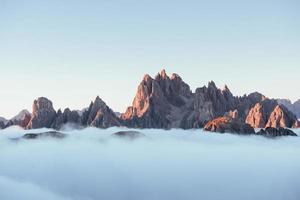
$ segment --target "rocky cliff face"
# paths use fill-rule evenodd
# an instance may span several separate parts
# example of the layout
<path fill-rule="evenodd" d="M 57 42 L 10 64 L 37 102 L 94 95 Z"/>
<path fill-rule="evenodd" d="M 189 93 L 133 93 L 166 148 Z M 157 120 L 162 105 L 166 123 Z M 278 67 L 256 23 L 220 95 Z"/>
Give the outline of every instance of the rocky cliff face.
<path fill-rule="evenodd" d="M 270 116 L 266 125 L 266 127 L 271 127 L 278 128 L 282 127 L 295 128 L 299 128 L 300 126 L 300 124 L 295 115 L 291 112 L 285 107 L 281 105 L 277 105 L 274 109 Z"/>
<path fill-rule="evenodd" d="M 30 120 L 26 128 L 29 129 L 44 128 L 51 128 L 51 126 L 56 116 L 56 112 L 53 107 L 53 105 L 51 101 L 44 97 L 41 97 L 34 101 L 33 106 L 32 115 Z"/>
<path fill-rule="evenodd" d="M 69 124 L 78 127 L 95 126 L 93 127 L 106 128 L 116 126 L 122 126 L 121 121 L 109 107 L 98 97 L 90 104 L 89 108 L 82 111 L 84 112 L 72 111 L 68 108 L 66 108 L 63 113 L 60 109 L 56 112 L 54 109 L 51 101 L 43 97 L 39 98 L 34 101 L 33 108 L 33 112 L 28 124 L 26 127 L 28 129 L 32 129 L 45 127 L 48 128 L 61 129 L 64 125 Z"/>
<path fill-rule="evenodd" d="M 121 121 L 112 110 L 108 107 L 104 101 L 97 96 L 94 102 L 91 102 L 91 103 L 88 109 L 84 112 L 83 113 L 81 117 L 81 123 L 85 126 L 92 126 L 100 128 L 107 128 L 115 126 L 121 126 Z"/>
<path fill-rule="evenodd" d="M 60 108 L 57 112 L 57 113 L 56 117 L 54 121 L 51 126 L 53 128 L 58 130 L 62 128 L 65 124 L 71 124 L 76 126 L 74 127 L 78 127 L 82 126 L 81 121 L 81 119 L 79 113 L 76 111 L 72 111 L 68 108 L 66 108 L 63 113 Z"/>
<path fill-rule="evenodd" d="M 257 128 L 264 128 L 266 125 L 272 112 L 278 104 L 277 103 L 275 100 L 265 99 L 264 100 L 256 104 L 249 112 L 246 118 L 246 123 L 250 124 L 252 127 Z"/>
<path fill-rule="evenodd" d="M 279 105 L 276 100 L 272 100 L 266 99 L 261 102 L 257 103 L 250 111 L 246 119 L 246 123 L 250 124 L 252 127 L 257 128 L 273 127 L 275 128 L 282 127 L 295 128 L 299 126 L 299 123 L 295 115 L 282 105 Z"/>
<path fill-rule="evenodd" d="M 297 116 L 298 119 L 300 119 L 300 99 L 293 103 L 290 100 L 286 99 L 277 99 L 277 100 L 280 105 L 284 105 L 286 107 Z"/>

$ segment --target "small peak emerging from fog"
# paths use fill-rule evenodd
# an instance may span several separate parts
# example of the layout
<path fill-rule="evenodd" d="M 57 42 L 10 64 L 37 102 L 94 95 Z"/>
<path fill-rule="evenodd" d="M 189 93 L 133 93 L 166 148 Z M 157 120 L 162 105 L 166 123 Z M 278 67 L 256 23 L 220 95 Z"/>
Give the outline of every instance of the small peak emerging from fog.
<path fill-rule="evenodd" d="M 164 78 L 168 77 L 165 69 L 162 69 L 160 73 L 160 75 L 163 79 Z"/>

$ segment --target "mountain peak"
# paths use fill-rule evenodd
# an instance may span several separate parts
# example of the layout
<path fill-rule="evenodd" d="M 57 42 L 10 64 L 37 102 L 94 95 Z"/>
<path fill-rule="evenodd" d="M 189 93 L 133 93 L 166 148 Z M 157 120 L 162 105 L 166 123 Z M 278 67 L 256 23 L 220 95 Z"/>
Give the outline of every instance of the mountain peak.
<path fill-rule="evenodd" d="M 160 73 L 160 75 L 162 78 L 166 78 L 167 76 L 166 70 L 164 69 L 162 69 Z"/>
<path fill-rule="evenodd" d="M 99 97 L 99 94 L 95 99 L 93 103 L 100 104 L 101 102 L 101 104 L 105 102 Z"/>
<path fill-rule="evenodd" d="M 214 81 L 210 81 L 208 84 L 208 88 L 212 87 L 213 88 L 217 88 L 215 82 Z"/>
<path fill-rule="evenodd" d="M 174 73 L 173 72 L 170 79 L 173 80 L 177 79 L 182 80 L 182 79 L 178 74 Z"/>
<path fill-rule="evenodd" d="M 151 80 L 152 80 L 152 78 L 149 74 L 145 74 L 143 78 L 143 81 L 147 82 Z"/>
<path fill-rule="evenodd" d="M 230 91 L 227 85 L 225 84 L 223 88 L 222 87 L 222 91 Z"/>

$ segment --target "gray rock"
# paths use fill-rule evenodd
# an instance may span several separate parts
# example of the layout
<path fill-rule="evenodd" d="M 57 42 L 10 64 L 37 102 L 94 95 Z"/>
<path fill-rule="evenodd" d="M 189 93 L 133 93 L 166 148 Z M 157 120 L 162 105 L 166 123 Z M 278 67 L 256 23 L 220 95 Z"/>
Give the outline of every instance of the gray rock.
<path fill-rule="evenodd" d="M 28 129 L 45 128 L 50 128 L 52 124 L 56 117 L 56 112 L 53 107 L 53 105 L 51 101 L 44 97 L 41 97 L 34 101 L 33 105 L 33 109 L 31 118 L 26 128 Z"/>
<path fill-rule="evenodd" d="M 280 111 L 275 109 L 278 104 L 276 100 L 269 99 L 260 93 L 256 92 L 240 97 L 233 96 L 228 87 L 226 86 L 222 89 L 217 88 L 214 82 L 209 82 L 207 87 L 197 88 L 195 93 L 191 92 L 190 88 L 177 74 L 173 74 L 170 78 L 166 73 L 163 69 L 154 79 L 146 74 L 139 86 L 135 97 L 132 106 L 127 109 L 125 113 L 120 116 L 126 126 L 136 128 L 161 128 L 165 129 L 178 128 L 188 129 L 193 128 L 202 128 L 210 121 L 216 118 L 221 117 L 226 113 L 230 115 L 238 114 L 236 117 L 256 128 L 258 127 L 263 128 L 271 122 L 271 126 L 279 126 L 296 127 L 300 125 L 293 115 L 281 108 L 284 111 L 282 116 L 278 120 L 274 115 Z M 281 119 L 285 119 L 286 123 L 273 123 L 277 120 L 282 121 Z M 228 113 L 231 111 L 235 111 L 235 113 Z M 293 121 L 293 125 L 289 124 Z"/>
<path fill-rule="evenodd" d="M 6 119 L 2 117 L 0 117 L 0 129 L 2 129 L 6 128 L 9 121 L 9 120 Z"/>
<path fill-rule="evenodd" d="M 292 131 L 292 130 L 284 128 L 280 128 L 268 127 L 264 129 L 262 129 L 258 132 L 255 134 L 264 136 L 268 137 L 272 137 L 285 136 L 297 136 L 297 134 Z"/>
<path fill-rule="evenodd" d="M 26 128 L 29 123 L 31 119 L 31 113 L 27 110 L 22 110 L 20 113 L 11 119 L 10 119 L 8 123 L 10 124 L 7 126 L 14 126 L 12 125 L 23 127 L 21 128 Z"/>
<path fill-rule="evenodd" d="M 282 127 L 295 128 L 299 128 L 300 126 L 300 124 L 298 120 L 294 114 L 288 110 L 285 106 L 281 105 L 277 105 L 274 109 L 272 113 L 270 114 L 266 127 L 272 127 L 277 128 Z"/>
<path fill-rule="evenodd" d="M 112 135 L 112 136 L 120 138 L 130 139 L 133 140 L 131 139 L 136 139 L 141 137 L 145 137 L 145 135 L 137 131 L 121 131 L 117 132 L 113 134 Z"/>
<path fill-rule="evenodd" d="M 104 101 L 97 96 L 94 102 L 91 102 L 89 109 L 84 112 L 81 118 L 81 123 L 85 126 L 92 126 L 100 128 L 107 128 L 117 126 L 122 126 L 121 121 L 116 115 L 113 110 L 108 107 Z"/>
<path fill-rule="evenodd" d="M 81 119 L 79 113 L 76 111 L 72 111 L 68 108 L 66 108 L 63 113 L 62 113 L 60 109 L 58 111 L 55 119 L 53 123 L 52 124 L 52 128 L 56 129 L 57 130 L 61 129 L 64 125 L 69 124 L 73 124 L 79 126 L 81 126 Z"/>
<path fill-rule="evenodd" d="M 300 99 L 293 103 L 288 99 L 277 99 L 277 100 L 280 105 L 284 105 L 286 107 L 297 116 L 298 120 L 300 117 Z"/>
<path fill-rule="evenodd" d="M 246 123 L 250 124 L 252 127 L 257 128 L 273 127 L 276 128 L 280 127 L 297 128 L 299 127 L 299 123 L 295 115 L 291 112 L 284 106 L 283 105 L 279 105 L 277 101 L 275 100 L 266 99 L 258 103 L 250 110 L 246 119 Z"/>
<path fill-rule="evenodd" d="M 62 139 L 66 137 L 67 135 L 63 133 L 55 131 L 47 131 L 49 132 L 35 133 L 28 133 L 22 136 L 22 139 L 30 139 L 47 138 L 53 138 Z"/>

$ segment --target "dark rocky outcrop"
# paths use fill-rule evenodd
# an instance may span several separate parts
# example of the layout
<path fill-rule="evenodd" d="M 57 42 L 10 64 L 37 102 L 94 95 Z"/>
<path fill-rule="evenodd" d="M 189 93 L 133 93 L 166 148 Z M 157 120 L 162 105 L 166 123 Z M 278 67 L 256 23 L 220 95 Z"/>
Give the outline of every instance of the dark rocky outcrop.
<path fill-rule="evenodd" d="M 145 137 L 145 135 L 137 131 L 121 131 L 114 133 L 111 135 L 115 137 L 121 138 L 132 139 L 130 140 L 136 139 L 141 137 Z"/>
<path fill-rule="evenodd" d="M 284 128 L 279 127 L 281 128 L 266 127 L 268 128 L 262 129 L 258 132 L 255 134 L 260 135 L 268 137 L 287 136 L 296 136 L 298 135 L 291 130 Z"/>
<path fill-rule="evenodd" d="M 79 127 L 80 125 L 81 127 L 81 118 L 78 112 L 76 111 L 72 111 L 68 108 L 66 108 L 63 113 L 62 113 L 61 109 L 58 110 L 57 115 L 53 123 L 52 124 L 52 128 L 59 130 L 60 129 L 66 124 L 73 124 Z"/>
<path fill-rule="evenodd" d="M 234 98 L 232 94 L 226 85 L 223 90 L 217 88 L 214 82 L 209 82 L 207 87 L 205 86 L 201 88 L 197 88 L 195 92 L 190 100 L 191 104 L 184 109 L 188 111 L 183 118 L 180 127 L 185 129 L 194 128 L 200 128 L 204 126 L 207 122 L 211 120 L 224 115 L 224 113 L 234 109 L 236 104 L 237 99 Z"/>
<path fill-rule="evenodd" d="M 225 117 L 220 117 L 213 120 L 207 123 L 204 128 L 205 131 L 216 132 L 221 133 L 225 133 L 244 134 L 255 134 L 255 130 L 250 125 L 245 123 L 238 118 L 233 118 L 229 116 L 223 116 Z"/>
<path fill-rule="evenodd" d="M 55 131 L 47 131 L 49 132 L 35 133 L 28 133 L 22 136 L 22 139 L 30 139 L 47 138 L 54 138 L 61 139 L 66 137 L 67 135 L 63 133 Z"/>
<path fill-rule="evenodd" d="M 0 117 L 0 129 L 2 129 L 6 128 L 9 121 L 6 119 L 2 117 Z"/>
<path fill-rule="evenodd" d="M 41 97 L 34 101 L 33 105 L 33 109 L 31 118 L 26 128 L 28 129 L 45 128 L 50 128 L 52 124 L 55 119 L 56 115 L 56 111 L 54 110 L 53 105 L 51 101 L 44 97 Z"/>

